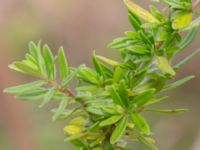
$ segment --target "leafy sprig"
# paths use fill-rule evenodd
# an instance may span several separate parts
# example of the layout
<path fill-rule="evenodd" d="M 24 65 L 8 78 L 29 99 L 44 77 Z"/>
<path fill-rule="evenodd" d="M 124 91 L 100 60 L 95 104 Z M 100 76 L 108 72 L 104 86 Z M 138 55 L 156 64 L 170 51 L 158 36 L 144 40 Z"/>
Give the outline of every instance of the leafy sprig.
<path fill-rule="evenodd" d="M 69 67 L 63 48 L 59 48 L 57 55 L 53 55 L 50 49 L 45 43 L 42 47 L 40 41 L 37 45 L 33 42 L 29 42 L 29 52 L 25 55 L 25 59 L 12 63 L 9 67 L 13 70 L 39 78 L 33 82 L 5 89 L 5 92 L 15 94 L 17 99 L 29 101 L 41 101 L 40 108 L 52 101 L 58 101 L 58 107 L 51 110 L 53 114 L 52 120 L 70 120 L 64 129 L 66 136 L 65 141 L 71 141 L 78 149 L 85 150 L 114 150 L 118 149 L 125 150 L 127 141 L 130 140 L 139 140 L 152 150 L 157 150 L 150 126 L 147 120 L 143 117 L 142 112 L 149 112 L 169 114 L 183 112 L 188 109 L 164 109 L 148 108 L 149 106 L 159 102 L 167 98 L 165 91 L 173 90 L 195 77 L 189 76 L 174 82 L 173 81 L 180 68 L 200 52 L 199 49 L 176 64 L 173 61 L 176 55 L 183 51 L 195 38 L 200 21 L 199 17 L 194 17 L 194 14 L 197 2 L 193 4 L 191 0 L 156 0 L 156 2 L 161 2 L 167 5 L 165 10 L 161 11 L 154 6 L 150 6 L 150 12 L 146 10 L 129 0 L 124 0 L 125 5 L 129 8 L 128 16 L 133 30 L 125 32 L 125 36 L 116 39 L 108 45 L 108 47 L 119 51 L 121 57 L 120 61 L 113 60 L 93 53 L 92 60 L 94 68 L 87 67 L 86 65 L 82 65 L 76 68 Z M 70 90 L 70 85 L 75 83 L 76 86 L 74 90 Z M 187 32 L 186 36 L 182 36 L 181 32 Z"/>

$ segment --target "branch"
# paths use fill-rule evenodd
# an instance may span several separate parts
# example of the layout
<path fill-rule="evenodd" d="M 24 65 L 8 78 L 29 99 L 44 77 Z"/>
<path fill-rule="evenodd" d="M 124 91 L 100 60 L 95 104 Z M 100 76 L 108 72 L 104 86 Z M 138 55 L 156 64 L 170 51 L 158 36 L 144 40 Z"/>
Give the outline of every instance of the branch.
<path fill-rule="evenodd" d="M 72 90 L 68 88 L 65 90 L 68 95 L 73 98 L 75 97 L 75 94 L 71 91 Z"/>
<path fill-rule="evenodd" d="M 71 89 L 67 88 L 64 89 L 60 87 L 60 85 L 55 81 L 48 81 L 48 84 L 53 87 L 55 87 L 58 91 L 66 93 L 72 98 L 76 97 L 75 96 L 75 95 L 72 91 Z M 43 78 L 45 80 L 49 80 L 44 78 Z"/>

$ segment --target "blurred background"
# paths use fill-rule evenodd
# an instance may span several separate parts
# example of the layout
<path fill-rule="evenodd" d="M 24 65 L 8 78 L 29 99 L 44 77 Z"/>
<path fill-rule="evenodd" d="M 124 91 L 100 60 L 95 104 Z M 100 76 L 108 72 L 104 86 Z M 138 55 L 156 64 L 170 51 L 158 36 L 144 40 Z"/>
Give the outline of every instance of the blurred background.
<path fill-rule="evenodd" d="M 106 46 L 113 38 L 123 35 L 123 32 L 131 29 L 127 17 L 127 9 L 123 4 L 122 0 L 57 0 L 0 0 L 0 91 L 9 86 L 29 81 L 32 79 L 8 69 L 8 64 L 15 60 L 23 58 L 24 54 L 27 50 L 27 43 L 31 40 L 36 42 L 40 40 L 44 43 L 48 43 L 55 53 L 60 45 L 64 46 L 66 52 L 71 66 L 77 66 L 82 63 L 90 65 L 90 59 L 94 48 L 96 53 L 117 59 L 118 53 L 112 50 L 108 50 Z M 73 150 L 72 145 L 63 142 L 63 128 L 66 122 L 51 122 L 51 115 L 48 111 L 50 108 L 39 109 L 37 104 L 27 103 L 14 100 L 13 96 L 7 95 L 0 92 L 0 150 Z M 177 79 L 187 75 L 194 74 L 196 78 L 175 91 L 170 93 L 171 97 L 167 100 L 158 104 L 154 108 L 189 108 L 191 111 L 181 114 L 171 115 L 149 114 L 145 114 L 152 125 L 152 129 L 155 133 L 157 143 L 161 150 L 200 150 L 200 121 L 199 117 L 200 111 L 200 65 L 200 54 L 181 69 L 178 75 Z M 185 56 L 200 46 L 199 41 L 200 33 L 193 45 L 188 48 L 177 59 L 177 60 Z M 134 144 L 132 147 L 133 150 L 147 150 L 139 144 Z M 148 1 L 137 1 L 146 8 L 148 7 Z"/>

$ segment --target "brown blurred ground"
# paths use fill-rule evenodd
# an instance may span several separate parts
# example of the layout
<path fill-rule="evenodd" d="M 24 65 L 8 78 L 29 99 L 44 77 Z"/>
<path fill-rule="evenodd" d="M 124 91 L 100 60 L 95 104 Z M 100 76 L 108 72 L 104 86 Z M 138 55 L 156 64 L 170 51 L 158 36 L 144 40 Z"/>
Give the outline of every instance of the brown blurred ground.
<path fill-rule="evenodd" d="M 127 11 L 121 0 L 100 0 L 96 1 L 88 0 L 28 0 L 0 0 L 0 89 L 1 91 L 8 86 L 31 80 L 8 69 L 7 65 L 13 61 L 22 58 L 27 49 L 27 42 L 31 40 L 37 41 L 42 39 L 43 43 L 48 43 L 54 51 L 61 45 L 63 45 L 67 53 L 71 66 L 78 66 L 81 62 L 90 65 L 90 58 L 94 49 L 100 54 L 105 55 L 109 55 L 113 58 L 117 57 L 117 53 L 106 48 L 107 43 L 117 36 L 123 35 L 123 32 L 131 29 L 127 19 Z M 65 150 L 72 149 L 70 144 L 63 143 L 63 133 L 62 129 L 66 123 L 52 123 L 50 119 L 50 113 L 47 113 L 48 107 L 43 110 L 39 109 L 36 104 L 26 103 L 14 100 L 12 96 L 6 95 L 0 92 L 0 150 Z M 191 109 L 187 113 L 171 116 L 153 114 L 147 116 L 149 120 L 153 125 L 153 131 L 155 131 L 158 144 L 162 150 L 200 150 L 200 123 L 199 118 L 200 108 L 199 110 L 200 102 L 200 75 L 199 64 L 200 55 L 183 67 L 177 78 L 190 74 L 194 74 L 197 78 L 186 85 L 172 93 L 169 100 L 161 103 L 156 107 L 167 108 L 185 107 Z M 181 57 L 186 55 L 193 50 L 200 46 L 198 37 L 193 45 L 187 49 Z M 148 4 L 147 1 L 138 1 L 147 8 Z M 134 145 L 136 149 L 144 150 L 138 145 Z"/>

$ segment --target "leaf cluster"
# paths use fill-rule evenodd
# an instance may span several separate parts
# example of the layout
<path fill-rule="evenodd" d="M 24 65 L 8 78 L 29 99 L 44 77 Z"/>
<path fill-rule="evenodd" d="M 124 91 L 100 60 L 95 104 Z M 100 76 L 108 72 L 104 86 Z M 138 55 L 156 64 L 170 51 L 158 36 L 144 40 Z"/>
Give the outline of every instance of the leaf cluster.
<path fill-rule="evenodd" d="M 83 64 L 76 68 L 69 67 L 63 48 L 59 48 L 57 55 L 53 55 L 49 47 L 45 43 L 42 47 L 40 41 L 37 45 L 33 42 L 29 42 L 29 51 L 23 60 L 12 63 L 9 67 L 14 70 L 31 76 L 38 77 L 37 81 L 16 86 L 5 89 L 5 92 L 15 94 L 17 99 L 29 101 L 37 101 L 41 102 L 40 107 L 44 106 L 50 102 L 54 101 L 58 101 L 58 106 L 50 111 L 53 113 L 52 120 L 68 120 L 68 123 L 64 129 L 66 136 L 65 141 L 71 141 L 79 150 L 117 150 L 115 149 L 125 150 L 127 141 L 131 141 L 135 140 L 143 143 L 152 150 L 157 150 L 150 126 L 148 122 L 141 112 L 165 113 L 169 114 L 183 112 L 187 109 L 166 109 L 154 108 L 148 107 L 154 104 L 166 99 L 166 91 L 173 90 L 195 77 L 193 76 L 185 77 L 177 81 L 173 81 L 180 68 L 200 52 L 200 48 L 176 64 L 173 61 L 176 55 L 183 51 L 195 38 L 200 21 L 199 17 L 194 18 L 194 12 L 191 0 L 156 0 L 156 2 L 161 2 L 167 5 L 165 10 L 159 10 L 154 6 L 150 6 L 150 11 L 146 10 L 129 0 L 123 0 L 128 9 L 128 16 L 133 29 L 126 32 L 124 36 L 114 39 L 107 47 L 118 51 L 121 57 L 120 61 L 113 60 L 109 58 L 93 53 L 92 59 L 93 65 L 93 69 Z M 76 84 L 74 91 L 69 88 L 71 84 Z M 180 33 L 186 32 L 185 37 Z"/>

